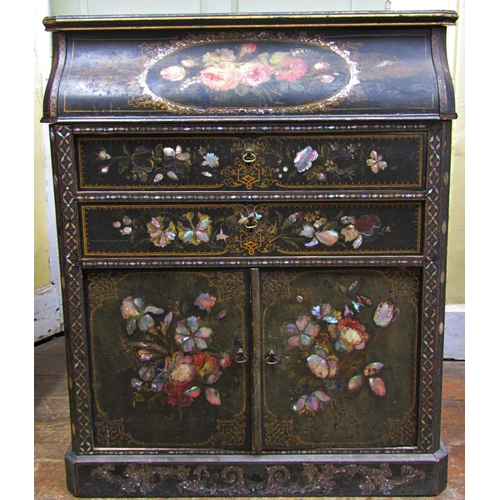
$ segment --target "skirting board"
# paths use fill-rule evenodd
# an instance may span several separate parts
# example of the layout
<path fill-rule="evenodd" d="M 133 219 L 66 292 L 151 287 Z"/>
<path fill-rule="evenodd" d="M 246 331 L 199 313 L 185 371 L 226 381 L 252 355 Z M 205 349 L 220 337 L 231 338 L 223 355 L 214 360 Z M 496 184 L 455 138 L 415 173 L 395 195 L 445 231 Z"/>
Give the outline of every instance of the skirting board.
<path fill-rule="evenodd" d="M 61 332 L 64 328 L 63 321 L 61 299 L 60 294 L 55 285 L 49 285 L 42 288 L 35 290 L 34 299 L 34 341 L 37 342 L 44 339 Z"/>
<path fill-rule="evenodd" d="M 445 307 L 445 328 L 444 351 L 444 359 L 457 360 L 465 360 L 465 304 L 450 304 Z"/>

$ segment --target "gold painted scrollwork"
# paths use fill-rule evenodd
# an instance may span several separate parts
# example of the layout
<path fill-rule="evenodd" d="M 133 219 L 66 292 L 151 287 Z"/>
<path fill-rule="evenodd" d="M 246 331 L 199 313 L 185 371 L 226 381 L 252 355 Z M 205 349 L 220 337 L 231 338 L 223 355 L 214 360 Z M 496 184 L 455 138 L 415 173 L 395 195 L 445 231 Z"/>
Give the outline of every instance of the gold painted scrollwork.
<path fill-rule="evenodd" d="M 417 431 L 415 411 L 414 413 L 413 411 L 406 414 L 400 419 L 388 419 L 389 432 L 381 438 L 386 442 L 391 443 L 397 446 L 403 443 L 412 442 L 416 440 Z"/>
<path fill-rule="evenodd" d="M 231 300 L 235 302 L 235 304 L 241 307 L 245 307 L 246 291 L 242 273 L 234 272 L 236 273 L 217 273 L 210 277 L 210 284 L 216 287 L 218 296 L 217 297 L 219 301 Z"/>
<path fill-rule="evenodd" d="M 115 420 L 108 420 L 107 418 L 103 418 L 96 421 L 96 429 L 99 442 L 106 443 L 106 447 L 118 446 L 122 446 L 126 444 L 131 444 L 133 441 L 131 434 L 125 432 L 123 419 Z"/>
<path fill-rule="evenodd" d="M 277 446 L 282 447 L 291 447 L 295 444 L 296 440 L 293 434 L 293 420 L 279 420 L 273 415 L 271 419 L 266 423 L 264 425 L 266 431 L 265 434 L 265 444 L 269 447 Z"/>
<path fill-rule="evenodd" d="M 244 446 L 246 434 L 246 422 L 242 419 L 239 420 L 217 420 L 217 431 L 212 440 L 212 444 L 219 444 L 223 447 Z"/>
<path fill-rule="evenodd" d="M 278 298 L 285 297 L 291 297 L 291 286 L 297 275 L 296 273 L 280 271 L 268 275 L 262 284 L 263 302 L 271 306 L 275 303 Z"/>
<path fill-rule="evenodd" d="M 93 275 L 89 276 L 89 301 L 92 309 L 96 308 L 103 304 L 106 300 L 110 299 L 117 298 L 117 290 L 116 285 L 123 279 L 111 274 L 106 273 L 101 275 Z"/>

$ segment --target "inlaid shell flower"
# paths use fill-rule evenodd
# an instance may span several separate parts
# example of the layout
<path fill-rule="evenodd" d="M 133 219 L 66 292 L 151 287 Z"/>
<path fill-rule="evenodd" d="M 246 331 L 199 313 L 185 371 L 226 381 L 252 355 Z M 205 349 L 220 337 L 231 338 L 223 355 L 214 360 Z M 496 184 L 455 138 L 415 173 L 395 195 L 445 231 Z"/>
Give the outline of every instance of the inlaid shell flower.
<path fill-rule="evenodd" d="M 175 340 L 182 350 L 183 352 L 188 353 L 192 352 L 196 349 L 203 350 L 208 348 L 212 341 L 213 330 L 208 327 L 199 327 L 198 318 L 193 316 L 187 318 L 185 322 L 178 322 L 176 329 Z"/>
<path fill-rule="evenodd" d="M 202 166 L 207 166 L 211 168 L 214 168 L 219 166 L 219 159 L 215 154 L 211 153 L 208 153 L 203 157 L 205 161 L 202 164 Z"/>
<path fill-rule="evenodd" d="M 310 242 L 305 244 L 306 247 L 310 247 L 318 245 L 318 243 L 324 244 L 326 246 L 333 246 L 337 242 L 339 238 L 339 234 L 335 230 L 331 230 L 317 231 L 313 225 L 307 223 L 303 225 L 303 228 L 299 235 L 311 238 Z"/>
<path fill-rule="evenodd" d="M 183 217 L 187 220 L 191 227 L 185 227 L 182 222 L 178 222 L 177 228 L 179 236 L 185 244 L 186 243 L 197 245 L 201 243 L 206 243 L 209 241 L 212 229 L 211 224 L 212 222 L 208 216 L 200 213 L 197 214 L 197 222 L 193 221 L 195 217 L 193 211 L 183 215 Z"/>
<path fill-rule="evenodd" d="M 331 378 L 335 377 L 338 373 L 339 369 L 338 365 L 339 361 L 338 357 L 334 355 L 327 356 L 325 355 L 313 354 L 307 358 L 307 363 L 309 368 L 314 376 L 321 379 Z"/>
<path fill-rule="evenodd" d="M 213 405 L 217 406 L 221 405 L 221 399 L 218 390 L 212 387 L 207 387 L 205 390 L 205 396 L 208 402 Z"/>
<path fill-rule="evenodd" d="M 146 332 L 156 324 L 150 314 L 158 315 L 164 313 L 163 309 L 150 305 L 146 305 L 144 299 L 141 297 L 128 296 L 122 300 L 122 303 L 120 308 L 122 316 L 127 322 L 126 328 L 128 334 L 132 334 L 138 326 L 142 332 Z"/>
<path fill-rule="evenodd" d="M 161 161 L 161 165 L 167 170 L 165 174 L 168 179 L 176 181 L 179 180 L 179 176 L 185 175 L 186 171 L 190 164 L 190 153 L 182 151 L 182 147 L 178 144 L 175 149 L 168 147 L 163 148 L 163 153 L 164 157 Z"/>
<path fill-rule="evenodd" d="M 312 315 L 316 317 L 318 320 L 322 320 L 332 324 L 338 323 L 339 318 L 335 317 L 340 313 L 335 312 L 330 304 L 326 303 L 325 304 L 314 306 L 311 311 Z"/>
<path fill-rule="evenodd" d="M 157 216 L 156 218 L 152 217 L 151 221 L 147 223 L 147 229 L 150 236 L 150 240 L 154 245 L 162 248 L 170 244 L 176 237 L 175 225 L 171 220 L 165 228 L 165 224 L 169 221 L 162 216 Z"/>
<path fill-rule="evenodd" d="M 299 173 L 304 172 L 312 167 L 312 162 L 318 158 L 318 152 L 308 145 L 306 148 L 298 152 L 295 157 L 294 162 L 295 167 Z"/>
<path fill-rule="evenodd" d="M 372 362 L 364 367 L 363 371 L 363 375 L 356 375 L 351 378 L 348 383 L 348 390 L 352 392 L 357 392 L 364 386 L 365 377 L 368 377 L 369 386 L 373 393 L 380 397 L 385 396 L 386 392 L 386 388 L 384 380 L 378 376 L 377 376 L 384 366 L 383 363 L 377 362 Z"/>
<path fill-rule="evenodd" d="M 197 296 L 193 304 L 203 310 L 210 311 L 210 310 L 216 302 L 216 298 L 206 293 L 202 293 Z"/>
<path fill-rule="evenodd" d="M 305 414 L 314 415 L 321 407 L 323 403 L 329 403 L 331 399 L 325 392 L 321 391 L 315 391 L 309 396 L 305 395 L 301 396 L 297 402 L 293 407 L 293 410 L 300 415 Z"/>
<path fill-rule="evenodd" d="M 96 154 L 99 160 L 106 160 L 111 159 L 111 155 L 108 154 L 104 148 L 97 153 Z"/>
<path fill-rule="evenodd" d="M 400 311 L 391 300 L 387 300 L 389 301 L 382 302 L 378 305 L 373 318 L 376 325 L 384 328 L 390 325 L 398 316 Z"/>
<path fill-rule="evenodd" d="M 380 155 L 374 150 L 372 150 L 370 154 L 370 158 L 366 161 L 367 166 L 369 166 L 374 173 L 376 173 L 380 170 L 384 170 L 387 166 L 387 163 L 384 161 L 382 161 L 382 155 Z"/>
<path fill-rule="evenodd" d="M 312 340 L 318 335 L 320 329 L 318 325 L 309 322 L 309 318 L 306 316 L 300 316 L 295 323 L 288 324 L 284 327 L 284 331 L 288 338 L 288 343 L 291 347 L 300 346 L 308 346 L 312 344 Z"/>
<path fill-rule="evenodd" d="M 355 220 L 351 217 L 345 217 L 340 221 L 349 222 L 349 224 L 341 230 L 341 234 L 344 238 L 346 242 L 352 241 L 353 247 L 355 249 L 360 247 L 363 240 L 363 236 L 368 237 L 372 236 L 375 232 L 375 230 L 381 228 L 381 222 L 378 216 L 372 215 L 364 215 Z"/>
<path fill-rule="evenodd" d="M 193 364 L 193 356 L 186 356 L 178 351 L 174 356 L 172 366 L 168 366 L 168 363 L 166 363 L 167 369 L 169 372 L 169 380 L 174 383 L 187 383 L 191 382 L 194 378 L 196 370 Z"/>

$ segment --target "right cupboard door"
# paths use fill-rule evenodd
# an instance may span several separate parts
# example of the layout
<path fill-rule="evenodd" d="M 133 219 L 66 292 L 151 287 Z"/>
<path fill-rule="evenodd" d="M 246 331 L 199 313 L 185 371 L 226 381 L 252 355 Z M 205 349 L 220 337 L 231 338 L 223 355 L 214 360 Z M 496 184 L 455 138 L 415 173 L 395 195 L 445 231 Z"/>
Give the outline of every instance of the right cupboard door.
<path fill-rule="evenodd" d="M 262 341 L 262 422 L 261 437 L 263 450 L 299 450 L 413 447 L 417 444 L 419 319 L 421 287 L 421 270 L 417 268 L 341 269 L 292 270 L 265 270 L 260 273 Z"/>

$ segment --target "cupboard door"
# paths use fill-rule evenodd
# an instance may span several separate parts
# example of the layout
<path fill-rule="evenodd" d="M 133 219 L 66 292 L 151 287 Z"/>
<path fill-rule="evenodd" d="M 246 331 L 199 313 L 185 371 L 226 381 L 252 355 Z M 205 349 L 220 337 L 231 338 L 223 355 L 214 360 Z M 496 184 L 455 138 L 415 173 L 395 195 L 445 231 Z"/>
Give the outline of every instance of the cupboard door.
<path fill-rule="evenodd" d="M 316 449 L 408 447 L 416 446 L 418 401 L 417 356 L 418 352 L 421 271 L 417 268 L 391 269 L 325 270 L 267 270 L 261 272 L 262 312 L 262 354 L 264 358 L 262 373 L 262 444 L 264 450 L 311 450 Z"/>
<path fill-rule="evenodd" d="M 248 273 L 239 270 L 227 271 L 179 271 L 175 270 L 135 271 L 87 271 L 86 276 L 87 309 L 90 347 L 94 441 L 95 448 L 160 449 L 248 449 L 250 445 L 250 375 L 247 355 L 249 346 L 248 312 L 249 296 Z"/>

